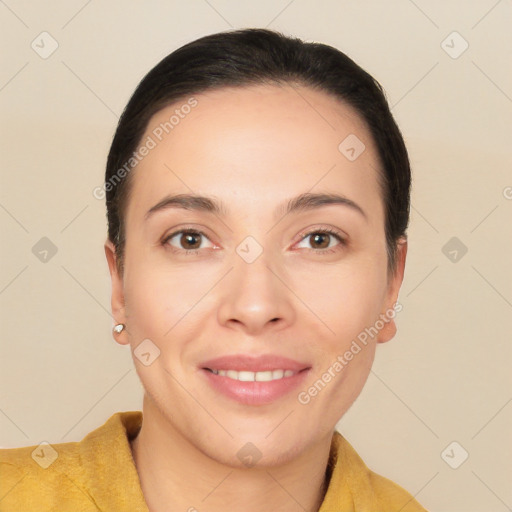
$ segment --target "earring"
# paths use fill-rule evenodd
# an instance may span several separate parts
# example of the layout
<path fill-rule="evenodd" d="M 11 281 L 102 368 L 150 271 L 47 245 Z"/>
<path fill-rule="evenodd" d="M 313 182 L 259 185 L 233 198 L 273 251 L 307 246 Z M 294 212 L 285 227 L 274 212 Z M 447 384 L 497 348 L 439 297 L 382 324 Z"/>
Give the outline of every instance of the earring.
<path fill-rule="evenodd" d="M 113 328 L 113 333 L 116 334 L 120 334 L 125 328 L 125 324 L 119 323 L 121 324 L 116 324 Z"/>

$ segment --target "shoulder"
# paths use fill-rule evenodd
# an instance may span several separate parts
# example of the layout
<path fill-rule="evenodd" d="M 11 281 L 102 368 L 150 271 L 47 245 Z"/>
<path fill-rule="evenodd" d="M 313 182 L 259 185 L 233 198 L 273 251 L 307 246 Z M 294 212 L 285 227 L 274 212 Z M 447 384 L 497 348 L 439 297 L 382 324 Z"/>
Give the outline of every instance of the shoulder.
<path fill-rule="evenodd" d="M 62 497 L 64 497 L 67 505 L 72 506 L 81 501 L 82 487 L 83 477 L 78 447 L 79 442 L 54 444 L 43 443 L 39 445 L 0 450 L 0 496 L 2 500 L 2 510 L 34 510 L 39 507 L 44 510 L 58 504 L 63 506 Z"/>
<path fill-rule="evenodd" d="M 106 423 L 89 433 L 79 442 L 72 442 L 51 444 L 44 442 L 38 445 L 6 449 L 0 449 L 0 510 L 7 512 L 13 511 L 52 510 L 96 511 L 103 508 L 99 502 L 116 501 L 112 496 L 113 487 L 118 488 L 121 495 L 123 481 L 136 490 L 136 471 L 130 466 L 131 456 L 127 437 L 138 430 L 141 420 L 141 413 L 137 411 L 116 413 L 109 418 Z"/>
<path fill-rule="evenodd" d="M 408 512 L 427 512 L 427 510 L 406 490 L 391 480 L 368 469 L 371 485 L 374 493 L 379 503 L 384 507 L 381 510 Z"/>
<path fill-rule="evenodd" d="M 391 480 L 380 475 L 369 469 L 351 445 L 339 432 L 335 431 L 333 438 L 329 462 L 332 469 L 331 483 L 333 495 L 338 494 L 351 504 L 354 511 L 378 510 L 380 512 L 427 512 L 409 492 Z"/>

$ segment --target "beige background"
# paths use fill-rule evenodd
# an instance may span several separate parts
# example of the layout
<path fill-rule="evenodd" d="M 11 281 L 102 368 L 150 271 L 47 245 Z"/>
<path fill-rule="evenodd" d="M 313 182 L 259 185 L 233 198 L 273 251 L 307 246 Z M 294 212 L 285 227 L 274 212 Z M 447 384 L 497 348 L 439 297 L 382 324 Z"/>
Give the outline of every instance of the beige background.
<path fill-rule="evenodd" d="M 92 189 L 102 184 L 105 160 L 118 117 L 141 77 L 166 54 L 196 37 L 231 28 L 266 27 L 336 46 L 371 72 L 384 86 L 409 147 L 414 175 L 410 245 L 396 339 L 378 349 L 376 361 L 365 390 L 338 426 L 371 468 L 401 484 L 431 511 L 498 512 L 512 509 L 512 425 L 511 328 L 512 297 L 511 244 L 512 183 L 510 141 L 512 110 L 511 36 L 512 6 L 511 0 L 451 1 L 274 1 L 198 0 L 187 2 L 56 1 L 49 3 L 9 0 L 0 3 L 2 60 L 0 78 L 2 186 L 0 204 L 2 238 L 0 296 L 2 311 L 2 342 L 0 372 L 0 446 L 5 447 L 77 441 L 117 411 L 141 409 L 142 391 L 128 350 L 111 339 L 110 284 L 103 248 L 106 231 L 104 203 L 93 198 Z M 57 247 L 57 253 L 42 262 L 31 250 L 45 236 Z M 453 236 L 468 248 L 465 255 L 450 253 L 454 247 L 443 248 Z M 49 36 L 38 36 L 45 30 L 59 43 L 56 51 L 45 59 L 38 54 L 52 48 Z M 449 467 L 461 462 L 464 449 L 470 456 L 457 470 Z M 460 444 L 443 452 L 453 440 Z"/>

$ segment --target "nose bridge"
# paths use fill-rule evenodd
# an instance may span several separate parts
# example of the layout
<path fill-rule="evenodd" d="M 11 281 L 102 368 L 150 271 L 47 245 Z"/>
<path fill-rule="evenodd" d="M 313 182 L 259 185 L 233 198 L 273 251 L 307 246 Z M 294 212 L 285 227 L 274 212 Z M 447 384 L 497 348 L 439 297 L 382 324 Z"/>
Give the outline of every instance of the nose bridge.
<path fill-rule="evenodd" d="M 233 277 L 240 285 L 240 291 L 245 292 L 252 287 L 258 287 L 260 292 L 267 290 L 275 286 L 276 274 L 275 267 L 279 267 L 276 261 L 276 257 L 272 262 L 271 250 L 265 248 L 259 244 L 256 246 L 254 241 L 249 239 L 253 237 L 247 237 L 236 249 L 236 253 L 233 263 L 234 267 L 233 271 L 234 275 Z"/>
<path fill-rule="evenodd" d="M 225 284 L 218 313 L 220 322 L 224 324 L 235 323 L 254 333 L 263 328 L 270 322 L 274 323 L 287 324 L 293 321 L 294 313 L 291 297 L 291 293 L 278 276 L 280 272 L 279 258 L 272 258 L 272 250 L 267 250 L 254 239 L 247 237 L 237 247 L 233 257 L 233 268 Z"/>

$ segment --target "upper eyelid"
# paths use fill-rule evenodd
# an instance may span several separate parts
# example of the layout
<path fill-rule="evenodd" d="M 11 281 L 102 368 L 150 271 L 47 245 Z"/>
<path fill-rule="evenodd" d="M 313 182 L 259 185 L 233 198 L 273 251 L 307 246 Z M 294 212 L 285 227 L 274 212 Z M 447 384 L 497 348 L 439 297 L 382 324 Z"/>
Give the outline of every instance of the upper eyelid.
<path fill-rule="evenodd" d="M 177 235 L 185 233 L 196 233 L 201 235 L 210 240 L 210 242 L 214 243 L 206 233 L 202 230 L 194 228 L 182 228 L 175 231 L 171 231 L 171 233 L 167 234 L 162 238 L 162 242 L 165 242 L 173 238 Z"/>
<path fill-rule="evenodd" d="M 307 229 L 298 236 L 300 236 L 304 237 L 318 232 L 326 232 L 330 234 L 337 235 L 343 238 L 347 237 L 347 235 L 345 235 L 343 231 L 330 227 L 314 227 L 310 229 Z"/>

